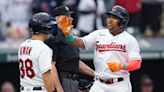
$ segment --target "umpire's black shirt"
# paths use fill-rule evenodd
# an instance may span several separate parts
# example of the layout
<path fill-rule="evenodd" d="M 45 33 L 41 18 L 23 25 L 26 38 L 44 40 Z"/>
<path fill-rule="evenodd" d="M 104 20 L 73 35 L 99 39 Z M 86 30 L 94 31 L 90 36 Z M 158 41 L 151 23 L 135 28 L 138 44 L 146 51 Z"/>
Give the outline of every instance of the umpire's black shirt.
<path fill-rule="evenodd" d="M 56 61 L 56 67 L 58 72 L 62 72 L 77 73 L 79 72 L 79 58 L 80 60 L 79 53 L 79 49 L 74 47 L 70 45 L 70 43 L 66 41 L 64 34 L 59 30 L 57 35 L 54 37 L 54 41 L 52 41 L 52 39 L 47 40 L 45 43 L 53 49 L 53 61 Z"/>

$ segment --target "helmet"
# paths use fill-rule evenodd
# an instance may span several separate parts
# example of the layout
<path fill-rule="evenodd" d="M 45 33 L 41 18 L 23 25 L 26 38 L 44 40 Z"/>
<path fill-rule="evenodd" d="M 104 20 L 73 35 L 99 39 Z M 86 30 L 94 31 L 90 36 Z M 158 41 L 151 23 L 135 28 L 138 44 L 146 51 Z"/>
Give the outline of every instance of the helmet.
<path fill-rule="evenodd" d="M 120 19 L 119 26 L 123 28 L 125 28 L 127 26 L 129 19 L 129 15 L 127 10 L 121 6 L 117 5 L 116 5 L 111 8 L 113 9 L 105 14 L 109 15 L 113 15 L 119 18 Z"/>
<path fill-rule="evenodd" d="M 38 13 L 37 13 L 33 15 L 29 22 L 29 27 L 32 28 L 32 32 L 35 33 L 35 34 L 40 32 L 49 34 L 50 33 L 52 32 L 51 17 L 50 18 L 49 14 L 42 12 Z"/>

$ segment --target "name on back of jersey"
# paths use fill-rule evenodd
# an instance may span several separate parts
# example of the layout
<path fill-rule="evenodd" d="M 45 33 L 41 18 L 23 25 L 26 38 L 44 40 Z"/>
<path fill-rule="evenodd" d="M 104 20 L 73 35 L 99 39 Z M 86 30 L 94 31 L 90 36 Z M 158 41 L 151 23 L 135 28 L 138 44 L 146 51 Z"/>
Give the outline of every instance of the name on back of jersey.
<path fill-rule="evenodd" d="M 20 55 L 30 55 L 32 48 L 33 47 L 27 46 L 22 46 L 20 49 L 20 53 L 19 51 Z"/>

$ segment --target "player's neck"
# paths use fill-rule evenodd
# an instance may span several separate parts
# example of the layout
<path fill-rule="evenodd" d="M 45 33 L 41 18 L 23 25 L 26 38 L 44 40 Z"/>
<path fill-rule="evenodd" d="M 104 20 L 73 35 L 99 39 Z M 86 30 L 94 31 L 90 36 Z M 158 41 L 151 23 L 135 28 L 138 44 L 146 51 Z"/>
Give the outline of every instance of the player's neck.
<path fill-rule="evenodd" d="M 44 41 L 44 36 L 42 34 L 38 34 L 36 35 L 32 35 L 31 39 L 34 40 L 39 40 Z"/>
<path fill-rule="evenodd" d="M 116 29 L 113 31 L 111 31 L 111 33 L 114 37 L 115 36 L 123 32 L 123 30 L 121 29 Z"/>

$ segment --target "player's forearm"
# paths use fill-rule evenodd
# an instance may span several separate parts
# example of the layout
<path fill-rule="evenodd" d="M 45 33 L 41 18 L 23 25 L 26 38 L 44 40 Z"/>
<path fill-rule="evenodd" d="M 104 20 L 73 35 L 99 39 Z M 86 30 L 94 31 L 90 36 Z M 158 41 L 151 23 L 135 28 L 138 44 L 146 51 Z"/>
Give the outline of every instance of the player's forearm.
<path fill-rule="evenodd" d="M 48 71 L 43 74 L 42 74 L 45 86 L 45 87 L 47 90 L 47 92 L 52 92 L 54 89 L 53 81 L 52 80 L 52 76 L 51 71 L 52 70 Z"/>
<path fill-rule="evenodd" d="M 112 72 L 115 72 L 121 70 L 133 71 L 139 69 L 140 69 L 141 65 L 141 62 L 143 61 L 139 60 L 131 60 L 126 63 L 116 62 L 109 62 L 107 63 L 109 68 Z"/>
<path fill-rule="evenodd" d="M 63 92 L 63 89 L 59 80 L 59 79 L 56 67 L 55 68 L 55 63 L 52 63 L 52 66 L 53 78 L 56 90 L 58 91 L 56 92 Z"/>
<path fill-rule="evenodd" d="M 128 61 L 125 65 L 123 65 L 125 68 L 125 70 L 132 71 L 139 69 L 140 69 L 141 65 L 141 62 L 143 61 L 139 60 L 132 60 Z"/>
<path fill-rule="evenodd" d="M 79 69 L 81 73 L 94 77 L 95 75 L 94 74 L 94 70 L 92 69 L 83 62 L 81 60 L 79 63 Z"/>
<path fill-rule="evenodd" d="M 83 39 L 78 38 L 80 37 L 74 36 L 74 38 L 71 42 L 70 40 L 71 45 L 73 45 L 75 47 L 83 49 L 85 48 L 84 44 L 82 40 Z"/>

